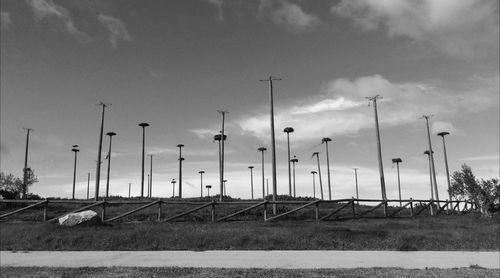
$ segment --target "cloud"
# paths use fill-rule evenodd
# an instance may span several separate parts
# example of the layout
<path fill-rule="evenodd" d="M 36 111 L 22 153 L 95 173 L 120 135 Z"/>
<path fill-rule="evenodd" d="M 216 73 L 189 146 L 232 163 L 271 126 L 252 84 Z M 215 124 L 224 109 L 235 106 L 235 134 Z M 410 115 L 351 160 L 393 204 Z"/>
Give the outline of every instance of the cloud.
<path fill-rule="evenodd" d="M 498 0 L 470 0 L 466 1 L 444 0 L 423 0 L 419 1 L 405 0 L 387 0 L 381 1 L 359 0 L 343 0 L 332 8 L 332 13 L 353 20 L 354 24 L 366 31 L 384 29 L 390 37 L 399 36 L 407 37 L 416 42 L 432 46 L 437 49 L 454 57 L 463 58 L 470 58 L 487 55 L 498 55 L 499 45 L 499 11 Z"/>
<path fill-rule="evenodd" d="M 10 17 L 10 14 L 6 12 L 2 12 L 0 13 L 1 25 L 1 29 L 3 30 L 7 30 L 12 23 L 12 21 Z"/>
<path fill-rule="evenodd" d="M 454 88 L 450 89 L 423 83 L 393 83 L 379 75 L 361 77 L 353 80 L 341 78 L 330 81 L 324 85 L 321 93 L 311 98 L 301 100 L 291 105 L 275 107 L 275 126 L 277 131 L 286 126 L 293 126 L 296 131 L 294 135 L 294 140 L 301 142 L 313 140 L 319 136 L 328 136 L 351 135 L 367 128 L 373 128 L 374 124 L 372 108 L 367 107 L 368 102 L 365 97 L 380 94 L 384 97 L 378 101 L 378 110 L 380 124 L 386 127 L 398 126 L 421 121 L 419 118 L 424 114 L 434 114 L 436 119 L 452 117 L 458 113 L 472 113 L 498 107 L 499 100 L 498 83 L 499 77 L 495 76 L 487 78 L 473 78 L 466 80 L 461 89 Z M 249 133 L 262 140 L 268 137 L 269 127 L 269 117 L 266 107 L 261 109 L 236 121 L 242 133 Z M 447 128 L 449 132 L 456 131 L 451 123 L 437 121 L 435 127 Z"/>
<path fill-rule="evenodd" d="M 500 158 L 500 156 L 498 155 L 485 155 L 485 156 L 467 157 L 458 159 L 461 161 L 480 161 L 495 160 L 499 160 Z"/>
<path fill-rule="evenodd" d="M 222 10 L 223 0 L 205 0 L 216 7 L 218 11 L 218 19 L 221 21 L 223 21 L 223 15 Z"/>
<path fill-rule="evenodd" d="M 54 18 L 63 23 L 65 29 L 72 37 L 81 42 L 85 42 L 89 40 L 88 35 L 82 32 L 78 29 L 75 26 L 68 10 L 61 6 L 54 4 L 52 0 L 26 0 L 27 4 L 31 7 L 34 13 L 36 21 L 40 21 L 46 19 Z"/>
<path fill-rule="evenodd" d="M 119 19 L 106 15 L 101 14 L 98 16 L 98 20 L 106 27 L 110 34 L 109 39 L 110 42 L 113 48 L 117 48 L 117 44 L 119 39 L 123 40 L 124 41 L 131 41 L 132 39 L 127 30 L 123 22 Z"/>
<path fill-rule="evenodd" d="M 288 30 L 292 32 L 298 32 L 311 31 L 321 24 L 321 22 L 316 16 L 307 13 L 303 11 L 301 7 L 296 4 L 283 1 L 276 2 L 268 0 L 261 0 L 258 8 L 260 16 L 269 18 L 274 24 L 285 27 Z"/>

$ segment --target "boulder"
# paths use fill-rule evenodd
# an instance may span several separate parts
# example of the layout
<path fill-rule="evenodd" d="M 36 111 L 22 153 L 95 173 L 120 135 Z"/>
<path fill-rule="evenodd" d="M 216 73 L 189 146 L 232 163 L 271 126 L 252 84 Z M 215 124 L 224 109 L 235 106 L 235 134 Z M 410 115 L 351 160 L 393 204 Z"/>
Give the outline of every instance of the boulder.
<path fill-rule="evenodd" d="M 95 211 L 89 210 L 80 212 L 76 213 L 71 213 L 59 218 L 58 221 L 59 221 L 59 225 L 64 226 L 90 226 L 97 225 L 101 223 L 101 219 Z"/>

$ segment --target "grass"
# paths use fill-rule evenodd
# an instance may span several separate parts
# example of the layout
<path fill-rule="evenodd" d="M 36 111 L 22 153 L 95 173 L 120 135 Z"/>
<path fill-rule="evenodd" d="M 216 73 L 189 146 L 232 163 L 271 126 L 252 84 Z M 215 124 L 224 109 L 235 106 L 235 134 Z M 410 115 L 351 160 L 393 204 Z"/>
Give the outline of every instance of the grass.
<path fill-rule="evenodd" d="M 284 277 L 288 278 L 301 277 L 412 277 L 416 278 L 423 277 L 499 277 L 499 270 L 469 268 L 449 269 L 438 269 L 412 270 L 393 268 L 383 268 L 333 269 L 317 269 L 313 270 L 295 269 L 225 269 L 203 268 L 136 268 L 132 267 L 92 268 L 74 268 L 20 267 L 2 267 L 2 277 L 77 277 L 81 278 L 92 277 L 135 277 L 139 278 L 146 277 L 182 277 L 186 278 L 193 277 L 261 277 Z"/>
<path fill-rule="evenodd" d="M 20 223 L 4 222 L 0 224 L 0 250 L 176 250 L 330 250 L 457 250 L 475 251 L 500 249 L 500 223 L 496 220 L 483 218 L 472 215 L 446 216 L 392 219 L 363 219 L 333 222 L 295 221 L 266 222 L 260 221 L 236 221 L 220 223 L 201 222 L 184 222 L 162 223 L 153 222 L 131 223 L 116 223 L 90 227 L 64 227 L 48 223 Z"/>

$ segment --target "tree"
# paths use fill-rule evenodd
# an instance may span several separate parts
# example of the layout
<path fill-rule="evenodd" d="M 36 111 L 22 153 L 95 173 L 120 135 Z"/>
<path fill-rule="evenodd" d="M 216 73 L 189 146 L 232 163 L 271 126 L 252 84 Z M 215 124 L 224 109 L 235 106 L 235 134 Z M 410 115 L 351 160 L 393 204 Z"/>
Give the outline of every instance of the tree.
<path fill-rule="evenodd" d="M 469 199 L 475 203 L 483 215 L 489 216 L 499 210 L 500 202 L 500 185 L 498 179 L 493 178 L 486 180 L 483 179 L 479 180 L 475 177 L 470 166 L 463 164 L 460 171 L 455 171 L 452 175 L 452 180 L 450 190 L 450 196 L 460 199 Z"/>
<path fill-rule="evenodd" d="M 0 172 L 0 194 L 3 198 L 8 199 L 20 199 L 23 187 L 23 178 L 16 177 L 12 174 L 5 174 L 4 172 Z M 26 185 L 27 189 L 32 185 L 38 181 L 38 179 L 32 170 L 28 169 L 26 172 L 27 175 L 26 180 Z M 31 194 L 26 194 L 29 195 Z"/>

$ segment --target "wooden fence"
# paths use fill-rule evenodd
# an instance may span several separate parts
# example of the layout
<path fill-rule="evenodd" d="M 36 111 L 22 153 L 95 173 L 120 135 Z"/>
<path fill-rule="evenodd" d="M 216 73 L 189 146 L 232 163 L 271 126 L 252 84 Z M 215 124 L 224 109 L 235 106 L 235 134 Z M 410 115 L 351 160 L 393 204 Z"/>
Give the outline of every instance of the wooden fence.
<path fill-rule="evenodd" d="M 11 219 L 22 219 L 22 212 L 32 212 L 37 209 L 41 209 L 42 221 L 54 222 L 64 215 L 98 207 L 101 214 L 101 219 L 105 222 L 113 222 L 139 212 L 144 212 L 149 208 L 157 206 L 156 213 L 147 212 L 148 215 L 154 214 L 154 221 L 165 222 L 177 220 L 205 209 L 205 213 L 193 221 L 207 221 L 218 222 L 227 221 L 249 213 L 258 211 L 257 215 L 265 221 L 275 221 L 288 218 L 300 211 L 313 210 L 313 217 L 308 217 L 305 213 L 300 220 L 333 221 L 366 218 L 387 218 L 416 217 L 423 214 L 433 216 L 444 214 L 464 213 L 477 211 L 475 204 L 468 200 L 443 201 L 425 200 L 388 200 L 352 199 L 297 201 L 272 201 L 268 200 L 252 201 L 229 201 L 219 202 L 214 200 L 208 201 L 195 201 L 166 199 L 128 200 L 102 200 L 98 201 L 78 200 L 0 200 L 0 221 Z M 49 206 L 56 206 L 60 208 L 67 209 L 64 205 L 68 206 L 75 205 L 79 206 L 78 208 L 56 214 L 48 217 Z M 137 206 L 130 210 L 109 213 L 107 207 L 128 206 Z M 275 206 L 279 208 L 277 214 L 273 215 L 270 206 Z M 227 206 L 236 207 L 229 213 L 222 208 Z M 176 211 L 172 209 L 168 210 L 167 206 L 177 207 Z M 223 212 L 220 216 L 216 214 L 219 210 Z M 210 210 L 209 216 L 206 216 L 206 210 Z M 19 209 L 20 204 L 28 204 Z M 395 207 L 390 205 L 396 203 Z M 13 210 L 12 206 L 18 208 Z M 258 216 L 254 220 L 259 220 Z M 187 206 L 189 209 L 182 208 Z"/>

